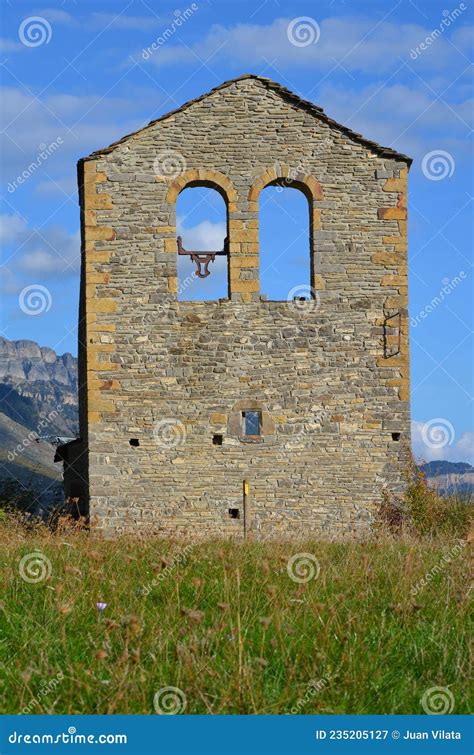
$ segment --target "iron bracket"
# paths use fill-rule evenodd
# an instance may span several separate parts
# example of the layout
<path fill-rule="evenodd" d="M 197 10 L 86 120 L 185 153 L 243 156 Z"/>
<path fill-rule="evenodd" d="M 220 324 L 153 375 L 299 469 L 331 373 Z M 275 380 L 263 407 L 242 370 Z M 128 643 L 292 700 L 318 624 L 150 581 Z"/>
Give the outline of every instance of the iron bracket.
<path fill-rule="evenodd" d="M 214 262 L 216 256 L 228 256 L 229 252 L 228 247 L 228 237 L 224 241 L 224 246 L 223 250 L 214 252 L 204 251 L 191 251 L 185 250 L 182 244 L 182 236 L 177 236 L 177 243 L 178 255 L 183 256 L 189 256 L 196 266 L 196 275 L 200 278 L 205 278 L 209 276 L 210 272 L 208 268 L 210 262 Z"/>
<path fill-rule="evenodd" d="M 393 313 L 388 313 L 385 315 L 383 328 L 384 352 L 384 357 L 387 358 L 400 354 L 401 350 L 401 323 L 402 311 L 398 310 Z M 390 320 L 398 319 L 396 328 L 398 337 L 397 346 L 394 348 L 390 348 L 388 344 L 388 329 L 395 327 L 389 324 Z"/>

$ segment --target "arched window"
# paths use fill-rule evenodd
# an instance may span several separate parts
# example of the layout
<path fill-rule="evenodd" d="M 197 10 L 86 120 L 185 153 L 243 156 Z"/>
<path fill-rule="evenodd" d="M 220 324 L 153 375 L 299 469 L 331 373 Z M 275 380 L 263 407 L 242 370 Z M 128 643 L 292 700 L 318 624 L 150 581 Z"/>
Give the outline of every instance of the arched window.
<path fill-rule="evenodd" d="M 281 301 L 296 297 L 312 298 L 311 287 L 311 247 L 309 202 L 307 196 L 299 189 L 282 182 L 282 185 L 268 185 L 259 194 L 259 246 L 260 290 L 262 294 L 266 294 L 269 300 Z"/>
<path fill-rule="evenodd" d="M 176 219 L 177 235 L 181 240 L 180 247 L 183 252 L 222 252 L 225 248 L 225 241 L 227 237 L 227 209 L 225 199 L 217 190 L 204 186 L 195 185 L 183 189 L 176 200 Z M 178 253 L 177 261 L 178 281 L 178 300 L 210 300 L 228 297 L 228 256 L 217 255 L 213 261 L 209 260 L 206 268 L 205 254 L 201 256 L 202 262 L 198 267 L 195 262 L 188 254 Z"/>

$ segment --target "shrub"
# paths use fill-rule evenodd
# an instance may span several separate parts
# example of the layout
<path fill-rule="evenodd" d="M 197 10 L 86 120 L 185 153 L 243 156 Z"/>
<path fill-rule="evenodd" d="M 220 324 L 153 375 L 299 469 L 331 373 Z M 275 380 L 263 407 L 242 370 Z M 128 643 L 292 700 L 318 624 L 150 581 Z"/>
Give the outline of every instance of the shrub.
<path fill-rule="evenodd" d="M 468 500 L 455 493 L 445 496 L 440 496 L 436 490 L 429 487 L 425 475 L 415 464 L 408 471 L 408 482 L 405 493 L 403 505 L 406 524 L 415 535 L 424 536 L 444 535 L 455 537 L 466 537 L 470 522 L 470 508 Z"/>
<path fill-rule="evenodd" d="M 38 506 L 37 501 L 37 496 L 34 492 L 17 481 L 12 479 L 0 479 L 0 510 L 10 512 L 14 511 L 26 513 L 35 513 Z"/>
<path fill-rule="evenodd" d="M 429 486 L 424 473 L 413 461 L 406 471 L 406 486 L 404 494 L 398 497 L 390 496 L 387 491 L 383 491 L 382 500 L 378 508 L 376 523 L 376 530 L 379 535 L 389 534 L 399 536 L 404 533 L 417 538 L 429 537 L 455 538 L 465 538 L 468 533 L 472 517 L 472 502 L 468 496 L 457 493 L 441 496 L 437 490 Z"/>

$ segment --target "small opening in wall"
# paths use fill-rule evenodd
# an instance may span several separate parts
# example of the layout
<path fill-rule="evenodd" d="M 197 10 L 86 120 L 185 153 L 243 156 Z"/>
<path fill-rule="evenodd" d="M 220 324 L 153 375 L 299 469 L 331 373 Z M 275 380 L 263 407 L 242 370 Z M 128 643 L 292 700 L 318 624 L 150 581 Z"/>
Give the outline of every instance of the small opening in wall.
<path fill-rule="evenodd" d="M 221 434 L 214 434 L 213 437 L 212 441 L 214 445 L 222 446 L 223 442 L 223 435 Z"/>
<path fill-rule="evenodd" d="M 243 427 L 243 431 L 246 436 L 261 436 L 261 411 L 242 411 Z"/>
<path fill-rule="evenodd" d="M 392 435 L 392 440 L 396 442 L 400 441 L 401 435 L 401 433 L 399 432 L 392 432 L 391 437 Z"/>
<path fill-rule="evenodd" d="M 134 447 L 138 447 L 140 444 L 139 445 L 139 440 L 135 438 L 131 438 L 129 441 L 129 444 Z"/>
<path fill-rule="evenodd" d="M 230 518 L 235 519 L 239 519 L 240 517 L 240 512 L 238 508 L 230 508 L 229 510 L 229 514 Z"/>

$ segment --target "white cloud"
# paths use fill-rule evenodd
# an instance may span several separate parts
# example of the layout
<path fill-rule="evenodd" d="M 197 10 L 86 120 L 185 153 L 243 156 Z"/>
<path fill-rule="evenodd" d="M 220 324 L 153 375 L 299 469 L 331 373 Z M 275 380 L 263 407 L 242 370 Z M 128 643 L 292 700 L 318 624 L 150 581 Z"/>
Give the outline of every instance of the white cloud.
<path fill-rule="evenodd" d="M 88 15 L 81 16 L 77 13 L 74 15 L 58 8 L 43 8 L 34 15 L 45 19 L 53 26 L 53 34 L 55 25 L 72 26 L 80 26 L 84 28 L 101 29 L 116 29 L 136 31 L 149 31 L 153 29 L 158 28 L 163 24 L 162 20 L 154 14 L 146 15 L 128 15 L 124 13 L 112 13 L 96 11 Z M 24 45 L 19 45 L 14 49 L 26 49 Z"/>
<path fill-rule="evenodd" d="M 57 262 L 52 254 L 49 253 L 43 249 L 38 249 L 23 256 L 19 263 L 19 268 L 27 272 L 36 273 L 51 272 L 55 269 Z"/>
<path fill-rule="evenodd" d="M 46 18 L 50 23 L 55 23 L 59 25 L 61 24 L 74 26 L 78 23 L 77 19 L 71 14 L 64 10 L 52 8 L 46 8 L 41 10 L 37 13 L 35 15 Z"/>
<path fill-rule="evenodd" d="M 452 41 L 458 49 L 471 56 L 474 36 L 474 25 L 462 25 L 453 30 Z"/>
<path fill-rule="evenodd" d="M 414 62 L 410 57 L 411 51 L 416 48 L 433 32 L 433 28 L 423 27 L 417 24 L 398 24 L 387 21 L 375 24 L 373 17 L 347 16 L 322 19 L 315 17 L 314 21 L 319 25 L 320 33 L 317 43 L 300 46 L 291 43 L 288 34 L 288 27 L 292 18 L 279 18 L 267 25 L 249 24 L 245 23 L 227 27 L 217 24 L 211 27 L 206 37 L 195 43 L 191 49 L 178 44 L 164 45 L 150 57 L 150 61 L 159 66 L 181 63 L 196 63 L 196 55 L 204 60 L 212 56 L 214 62 L 220 59 L 230 60 L 247 66 L 273 60 L 277 66 L 303 66 L 325 70 L 334 68 L 340 60 L 346 70 L 386 72 L 401 64 L 400 59 L 416 63 L 420 69 L 443 68 L 460 54 L 444 39 L 450 32 L 445 30 Z"/>
<path fill-rule="evenodd" d="M 59 178 L 52 180 L 46 180 L 41 182 L 35 187 L 35 191 L 39 194 L 44 195 L 58 194 L 62 195 L 66 194 L 69 196 L 76 195 L 78 189 L 76 176 L 71 176 L 63 178 Z"/>
<path fill-rule="evenodd" d="M 43 248 L 35 250 L 23 255 L 17 266 L 26 273 L 43 274 L 58 273 L 58 262 L 61 266 L 61 263 L 67 267 L 69 263 L 55 250 L 51 251 Z"/>
<path fill-rule="evenodd" d="M 0 266 L 0 292 L 6 295 L 11 295 L 18 294 L 18 285 L 15 279 L 14 271 L 5 266 Z"/>
<path fill-rule="evenodd" d="M 50 226 L 40 230 L 34 230 L 26 240 L 20 254 L 18 261 L 18 269 L 27 273 L 33 273 L 45 277 L 65 275 L 77 275 L 80 267 L 80 231 L 70 234 L 62 226 Z"/>
<path fill-rule="evenodd" d="M 51 8 L 46 8 L 35 14 L 45 18 L 52 24 L 71 26 L 80 26 L 101 29 L 105 28 L 141 31 L 148 31 L 159 26 L 162 22 L 158 17 L 153 14 L 147 15 L 128 15 L 122 12 L 118 13 L 112 13 L 95 11 L 88 15 L 80 16 L 77 13 L 73 15 L 64 10 Z"/>
<path fill-rule="evenodd" d="M 3 244 L 7 244 L 18 239 L 27 229 L 27 224 L 24 218 L 18 215 L 1 214 L 0 217 L 0 240 Z"/>
<path fill-rule="evenodd" d="M 435 422 L 435 432 L 427 430 L 428 422 L 414 421 L 412 423 L 412 449 L 416 460 L 426 462 L 438 460 L 444 460 L 454 462 L 463 462 L 474 463 L 474 432 L 465 432 L 457 440 L 455 433 L 449 431 L 449 424 L 447 420 Z M 440 427 L 440 431 L 436 434 L 436 427 Z M 446 444 L 442 445 L 445 440 Z"/>
<path fill-rule="evenodd" d="M 4 53 L 20 51 L 25 49 L 25 46 L 16 41 L 5 38 L 0 38 L 0 52 Z"/>
<path fill-rule="evenodd" d="M 144 125 L 144 121 L 135 116 L 130 120 L 130 99 L 126 97 L 105 97 L 95 94 L 78 96 L 62 93 L 47 96 L 39 100 L 19 88 L 5 87 L 1 89 L 3 132 L 1 136 L 2 170 L 6 183 L 16 186 L 15 180 L 35 161 L 40 163 L 28 181 L 37 180 L 40 175 L 45 181 L 59 169 L 64 177 L 64 164 L 70 165 L 71 175 L 75 175 L 75 163 L 78 158 L 104 146 Z M 150 94 L 140 91 L 134 103 L 134 114 L 141 107 L 149 109 Z M 58 148 L 44 161 L 38 160 L 41 150 L 53 143 L 59 143 Z M 23 191 L 23 185 L 14 190 Z"/>
<path fill-rule="evenodd" d="M 468 461 L 469 463 L 474 464 L 474 432 L 465 432 L 458 441 L 456 445 L 462 456 L 464 460 Z"/>
<path fill-rule="evenodd" d="M 226 223 L 214 223 L 206 220 L 192 227 L 187 228 L 182 225 L 182 219 L 178 217 L 177 222 L 177 233 L 183 237 L 183 245 L 185 249 L 200 251 L 218 251 L 222 250 L 224 240 L 226 236 Z"/>
<path fill-rule="evenodd" d="M 101 12 L 94 12 L 90 17 L 92 25 L 99 28 L 109 27 L 110 29 L 114 29 L 142 31 L 148 31 L 160 27 L 163 22 L 159 18 L 154 15 L 142 16 L 133 16 L 122 14 L 117 14 Z"/>
<path fill-rule="evenodd" d="M 326 83 L 318 91 L 318 102 L 332 118 L 369 138 L 415 157 L 424 155 L 430 148 L 441 148 L 457 151 L 467 149 L 465 134 L 469 124 L 474 127 L 472 104 L 470 99 L 453 103 L 445 102 L 437 99 L 437 95 L 422 84 L 409 86 L 404 84 L 384 85 L 382 80 L 358 90 Z"/>
<path fill-rule="evenodd" d="M 24 285 L 23 279 L 25 274 L 41 276 L 41 280 L 48 278 L 66 275 L 77 275 L 80 264 L 80 232 L 68 233 L 62 226 L 52 225 L 37 229 L 30 229 L 21 217 L 12 215 L 1 215 L 0 220 L 0 238 L 5 246 L 4 256 L 10 272 L 16 276 L 18 288 Z"/>
<path fill-rule="evenodd" d="M 205 37 L 195 42 L 193 48 L 170 42 L 161 47 L 149 57 L 153 64 L 161 66 L 187 62 L 196 64 L 196 54 L 203 60 L 212 55 L 213 63 L 221 60 L 256 67 L 274 62 L 276 68 L 288 66 L 292 73 L 287 75 L 284 84 L 297 93 L 322 105 L 330 116 L 367 137 L 415 157 L 423 156 L 429 149 L 440 147 L 464 154 L 467 148 L 465 138 L 466 130 L 474 125 L 470 76 L 466 71 L 452 87 L 453 80 L 451 64 L 456 63 L 460 73 L 467 64 L 461 53 L 450 44 L 451 37 L 459 43 L 459 51 L 467 47 L 468 35 L 460 17 L 414 60 L 410 54 L 434 29 L 414 24 L 399 24 L 386 21 L 376 26 L 372 18 L 348 17 L 316 19 L 320 26 L 319 42 L 300 48 L 289 42 L 287 32 L 289 19 L 280 18 L 267 25 L 239 24 L 229 27 L 214 24 Z M 304 65 L 315 71 L 313 88 L 307 93 L 298 91 L 297 77 L 292 74 Z M 329 74 L 344 75 L 344 70 L 371 73 L 372 83 L 361 86 L 360 74 L 356 80 L 347 78 L 344 85 L 334 85 Z M 411 84 L 399 83 L 406 81 L 408 76 Z M 342 67 L 337 67 L 337 61 L 342 61 Z M 391 73 L 397 74 L 388 82 Z"/>

